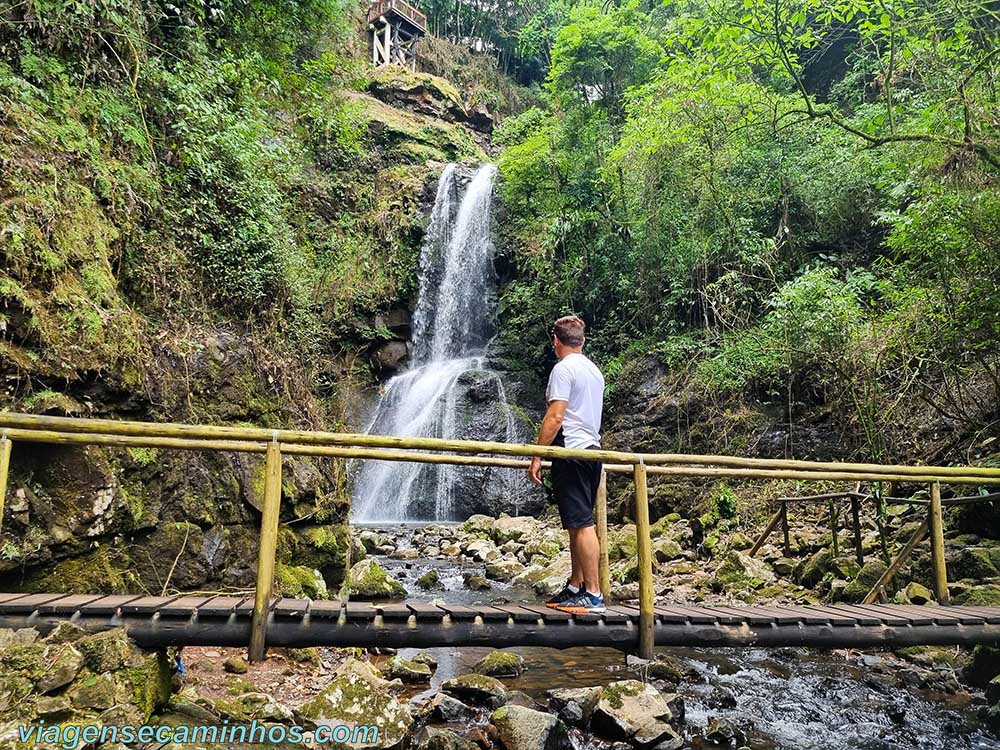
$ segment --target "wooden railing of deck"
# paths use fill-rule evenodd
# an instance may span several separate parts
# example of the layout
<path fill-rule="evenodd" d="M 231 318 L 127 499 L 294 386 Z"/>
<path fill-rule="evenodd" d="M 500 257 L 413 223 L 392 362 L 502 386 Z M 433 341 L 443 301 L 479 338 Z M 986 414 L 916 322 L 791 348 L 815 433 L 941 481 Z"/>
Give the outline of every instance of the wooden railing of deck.
<path fill-rule="evenodd" d="M 752 458 L 713 455 L 651 454 L 606 450 L 586 450 L 526 444 L 241 427 L 157 423 L 0 413 L 0 516 L 2 520 L 13 442 L 19 442 L 260 453 L 265 455 L 265 484 L 249 655 L 252 660 L 264 659 L 268 608 L 272 597 L 281 495 L 282 457 L 296 455 L 528 469 L 528 457 L 579 459 L 604 462 L 604 472 L 632 474 L 634 490 L 640 598 L 638 655 L 651 659 L 654 646 L 653 578 L 647 484 L 649 475 L 767 479 L 922 482 L 930 485 L 927 527 L 930 531 L 935 593 L 940 603 L 947 603 L 948 595 L 944 553 L 940 484 L 1000 484 L 1000 468 L 961 466 L 910 466 Z M 608 583 L 606 482 L 602 479 L 597 498 L 596 523 L 601 549 L 601 588 L 607 596 Z M 787 528 L 787 504 L 767 527 L 764 537 L 784 518 Z"/>
<path fill-rule="evenodd" d="M 406 18 L 426 33 L 427 25 L 426 15 L 402 0 L 379 0 L 371 6 L 368 15 L 368 22 L 372 23 L 388 13 L 393 11 Z"/>

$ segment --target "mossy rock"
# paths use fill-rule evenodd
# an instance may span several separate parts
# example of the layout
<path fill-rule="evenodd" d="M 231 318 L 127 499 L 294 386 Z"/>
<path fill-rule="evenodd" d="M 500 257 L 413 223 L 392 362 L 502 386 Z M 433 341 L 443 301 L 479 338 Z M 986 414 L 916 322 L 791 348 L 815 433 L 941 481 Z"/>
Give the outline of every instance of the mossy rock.
<path fill-rule="evenodd" d="M 1000 585 L 996 584 L 982 584 L 984 585 L 973 586 L 951 598 L 954 604 L 966 606 L 987 606 L 1000 607 Z"/>
<path fill-rule="evenodd" d="M 795 581 L 806 588 L 813 588 L 817 586 L 829 570 L 830 563 L 833 558 L 832 553 L 829 549 L 823 548 L 812 555 L 797 568 L 795 575 Z"/>
<path fill-rule="evenodd" d="M 345 587 L 352 597 L 359 599 L 397 599 L 405 597 L 405 589 L 400 582 L 390 576 L 375 560 L 368 558 L 357 563 L 349 570 L 345 582 Z"/>
<path fill-rule="evenodd" d="M 341 524 L 324 525 L 307 527 L 296 533 L 299 542 L 291 556 L 290 563 L 319 570 L 327 580 L 336 583 L 342 581 L 349 561 L 352 542 L 349 527 Z"/>
<path fill-rule="evenodd" d="M 948 576 L 953 580 L 961 580 L 965 579 L 980 580 L 1000 575 L 992 559 L 988 549 L 980 547 L 965 547 L 947 561 Z"/>
<path fill-rule="evenodd" d="M 120 549 L 102 546 L 90 552 L 58 561 L 41 569 L 32 570 L 24 577 L 19 576 L 16 583 L 12 582 L 8 590 L 38 593 L 80 591 L 96 594 L 124 594 L 137 579 L 129 556 Z"/>
<path fill-rule="evenodd" d="M 637 555 L 637 547 L 636 528 L 634 524 L 627 524 L 619 528 L 614 529 L 609 533 L 608 546 L 608 553 L 609 561 L 613 562 L 619 560 L 634 559 Z"/>
<path fill-rule="evenodd" d="M 867 561 L 854 580 L 843 589 L 843 600 L 849 602 L 860 602 L 884 574 L 888 567 L 881 559 L 872 559 Z"/>
<path fill-rule="evenodd" d="M 315 647 L 305 647 L 303 648 L 288 648 L 286 652 L 287 657 L 292 661 L 298 663 L 318 665 L 321 663 L 320 651 Z"/>
<path fill-rule="evenodd" d="M 378 726 L 378 747 L 391 748 L 400 745 L 414 723 L 408 707 L 386 691 L 376 686 L 357 673 L 349 672 L 336 675 L 327 687 L 299 708 L 298 713 L 308 720 L 327 723 L 343 723 L 351 727 L 360 723 Z"/>
<path fill-rule="evenodd" d="M 450 679 L 441 684 L 441 688 L 445 693 L 465 702 L 498 707 L 506 702 L 508 698 L 508 692 L 505 686 L 499 680 L 485 675 L 475 674 L 464 674 Z"/>
<path fill-rule="evenodd" d="M 439 580 L 439 576 L 436 570 L 432 569 L 426 572 L 416 579 L 416 585 L 425 590 L 429 590 L 442 587 Z"/>
<path fill-rule="evenodd" d="M 1000 676 L 1000 647 L 995 647 L 983 645 L 976 645 L 973 650 L 971 659 L 962 672 L 963 679 L 973 686 L 984 689 L 995 677 Z"/>
<path fill-rule="evenodd" d="M 85 667 L 96 673 L 104 673 L 121 669 L 138 667 L 142 665 L 143 655 L 128 637 L 124 628 L 117 628 L 112 630 L 85 636 L 77 641 L 75 645 L 83 656 Z"/>
<path fill-rule="evenodd" d="M 472 669 L 475 673 L 495 677 L 517 677 L 524 671 L 524 659 L 518 654 L 508 651 L 494 650 L 474 665 Z"/>
<path fill-rule="evenodd" d="M 282 595 L 297 598 L 320 599 L 327 599 L 329 595 L 325 580 L 319 571 L 306 566 L 294 566 L 277 563 L 275 569 L 275 574 L 278 592 Z"/>
<path fill-rule="evenodd" d="M 429 682 L 432 676 L 432 668 L 427 664 L 406 659 L 397 654 L 391 658 L 384 668 L 386 676 L 390 679 L 398 679 L 405 683 L 420 683 Z"/>

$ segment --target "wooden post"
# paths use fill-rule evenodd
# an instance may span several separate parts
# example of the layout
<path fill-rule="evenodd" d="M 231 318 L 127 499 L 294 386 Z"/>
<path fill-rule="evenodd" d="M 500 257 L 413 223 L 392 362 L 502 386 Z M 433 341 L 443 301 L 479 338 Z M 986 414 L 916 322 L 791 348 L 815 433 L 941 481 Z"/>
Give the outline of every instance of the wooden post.
<path fill-rule="evenodd" d="M 768 537 L 781 520 L 782 516 L 782 509 L 779 509 L 771 518 L 765 528 L 761 533 L 749 551 L 748 556 L 753 557 L 760 549 Z"/>
<path fill-rule="evenodd" d="M 635 488 L 635 507 L 640 592 L 639 657 L 647 660 L 653 658 L 654 642 L 653 579 L 647 482 L 647 472 L 645 464 L 641 461 L 633 467 L 633 473 Z"/>
<path fill-rule="evenodd" d="M 931 540 L 931 550 L 934 584 L 934 592 L 939 604 L 944 605 L 949 604 L 950 598 L 948 589 L 944 545 L 942 508 L 939 482 L 933 482 L 930 487 L 930 498 L 928 522 Z"/>
<path fill-rule="evenodd" d="M 781 514 L 781 520 L 783 536 L 783 549 L 785 557 L 790 557 L 792 553 L 791 549 L 790 538 L 787 503 L 782 501 L 780 510 Z"/>
<path fill-rule="evenodd" d="M 281 495 L 281 479 L 282 473 L 280 448 L 276 441 L 272 441 L 268 446 L 266 455 L 264 497 L 257 567 L 256 590 L 251 629 L 251 635 L 248 655 L 250 660 L 255 662 L 263 660 L 265 655 L 267 625 L 274 578 L 278 525 Z"/>
<path fill-rule="evenodd" d="M 5 430 L 0 440 L 0 538 L 2 538 L 2 524 L 5 507 L 5 501 L 8 479 L 10 458 L 12 447 L 12 441 L 8 438 Z"/>
<path fill-rule="evenodd" d="M 383 50 L 384 56 L 383 60 L 385 64 L 391 64 L 392 60 L 390 55 L 391 45 L 391 25 L 387 17 L 384 32 Z"/>
<path fill-rule="evenodd" d="M 601 592 L 607 603 L 610 601 L 610 582 L 607 514 L 607 490 L 606 486 L 607 478 L 606 472 L 602 470 L 596 498 L 596 527 L 599 544 L 599 583 Z"/>
<path fill-rule="evenodd" d="M 880 595 L 884 595 L 884 589 L 892 580 L 909 558 L 916 547 L 928 532 L 928 520 L 926 517 L 883 574 L 863 600 L 863 604 L 872 604 Z"/>
<path fill-rule="evenodd" d="M 830 520 L 832 535 L 832 553 L 834 558 L 839 557 L 839 545 L 838 522 L 838 509 L 834 500 L 830 500 L 828 504 L 830 516 Z"/>
<path fill-rule="evenodd" d="M 852 526 L 853 526 L 854 540 L 856 559 L 860 566 L 864 564 L 863 546 L 861 525 L 860 518 L 860 498 L 852 495 L 851 502 Z"/>

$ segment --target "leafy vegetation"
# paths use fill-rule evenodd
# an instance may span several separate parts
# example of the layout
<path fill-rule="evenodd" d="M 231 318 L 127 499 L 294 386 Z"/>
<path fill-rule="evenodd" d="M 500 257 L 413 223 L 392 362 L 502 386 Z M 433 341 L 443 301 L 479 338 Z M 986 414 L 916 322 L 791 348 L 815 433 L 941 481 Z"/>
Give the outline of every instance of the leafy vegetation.
<path fill-rule="evenodd" d="M 1000 367 L 998 290 L 1000 131 L 995 115 L 1000 27 L 991 5 L 967 0 L 948 6 L 917 0 L 890 2 L 794 0 L 668 0 L 662 4 L 558 5 L 542 106 L 505 120 L 498 132 L 504 198 L 514 218 L 506 228 L 518 249 L 519 275 L 501 299 L 504 328 L 526 367 L 544 368 L 548 321 L 572 309 L 591 323 L 591 345 L 612 373 L 647 353 L 719 405 L 747 396 L 779 405 L 789 420 L 813 407 L 829 408 L 859 451 L 878 458 L 910 451 L 913 436 L 895 428 L 910 404 L 926 403 L 970 438 L 999 417 Z M 539 345 L 516 348 L 513 337 Z"/>

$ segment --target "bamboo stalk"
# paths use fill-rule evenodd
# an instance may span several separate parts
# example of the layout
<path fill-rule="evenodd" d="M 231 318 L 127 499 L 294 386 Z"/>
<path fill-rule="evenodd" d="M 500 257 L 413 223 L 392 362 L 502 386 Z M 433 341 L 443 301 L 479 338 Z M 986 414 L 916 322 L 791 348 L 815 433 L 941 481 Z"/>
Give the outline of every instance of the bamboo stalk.
<path fill-rule="evenodd" d="M 280 447 L 275 441 L 267 446 L 265 470 L 264 505 L 262 513 L 261 530 L 258 554 L 255 599 L 252 619 L 250 641 L 248 654 L 250 661 L 262 661 L 265 657 L 267 625 L 274 579 L 276 551 L 281 495 L 281 478 L 282 472 Z"/>
<path fill-rule="evenodd" d="M 928 515 L 931 540 L 931 553 L 934 578 L 934 593 L 939 604 L 947 605 L 950 599 L 948 589 L 944 545 L 942 508 L 939 483 L 933 482 L 930 488 L 930 502 Z"/>
<path fill-rule="evenodd" d="M 641 463 L 634 466 L 635 511 L 640 593 L 640 613 L 638 654 L 642 659 L 653 659 L 654 643 L 653 576 L 646 468 L 645 464 Z"/>
<path fill-rule="evenodd" d="M 720 477 L 750 479 L 784 479 L 818 481 L 883 481 L 894 478 L 904 481 L 942 481 L 948 484 L 971 484 L 978 485 L 991 483 L 981 478 L 973 476 L 957 476 L 939 477 L 935 475 L 918 476 L 816 471 L 765 469 L 720 468 L 696 466 L 685 467 L 675 466 L 647 466 L 647 474 L 686 477 Z M 608 464 L 606 470 L 613 473 L 624 473 L 632 471 L 630 467 L 620 465 Z"/>
<path fill-rule="evenodd" d="M 851 496 L 851 510 L 854 539 L 855 553 L 856 559 L 859 565 L 864 565 L 864 559 L 862 533 L 860 517 L 860 498 Z"/>
<path fill-rule="evenodd" d="M 910 557 L 916 547 L 922 540 L 927 533 L 929 525 L 926 517 L 917 529 L 863 600 L 863 604 L 870 604 L 875 601 Z"/>
<path fill-rule="evenodd" d="M 599 583 L 601 592 L 607 603 L 610 601 L 610 582 L 609 559 L 608 532 L 606 472 L 602 471 L 597 493 L 595 507 L 595 522 L 599 545 Z"/>
<path fill-rule="evenodd" d="M 781 518 L 783 537 L 783 552 L 786 557 L 790 557 L 791 555 L 790 533 L 788 517 L 788 508 L 786 503 L 782 503 L 781 508 Z"/>
<path fill-rule="evenodd" d="M 782 520 L 784 504 L 782 506 L 770 519 L 768 523 L 755 542 L 747 554 L 752 557 L 756 554 L 763 545 L 767 538 Z"/>
<path fill-rule="evenodd" d="M 5 507 L 5 502 L 9 472 L 10 459 L 12 448 L 12 441 L 5 432 L 0 439 L 0 539 L 2 539 L 2 524 Z"/>
<path fill-rule="evenodd" d="M 983 467 L 934 467 L 769 459 L 713 455 L 651 454 L 641 456 L 635 453 L 600 450 L 569 449 L 560 447 L 480 441 L 471 441 L 293 430 L 280 430 L 227 426 L 202 426 L 167 423 L 160 424 L 102 419 L 89 419 L 4 413 L 0 417 L 0 427 L 22 428 L 154 437 L 177 437 L 228 440 L 270 441 L 274 436 L 279 442 L 309 445 L 341 445 L 389 448 L 444 450 L 465 453 L 493 453 L 502 455 L 599 460 L 606 463 L 636 464 L 641 458 L 646 464 L 712 465 L 728 467 L 842 473 L 861 475 L 877 475 L 881 481 L 901 476 L 901 481 L 931 481 L 954 477 L 971 481 L 973 477 L 1000 480 L 1000 469 Z"/>

